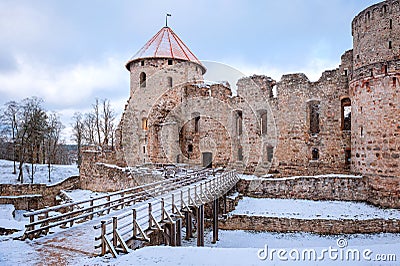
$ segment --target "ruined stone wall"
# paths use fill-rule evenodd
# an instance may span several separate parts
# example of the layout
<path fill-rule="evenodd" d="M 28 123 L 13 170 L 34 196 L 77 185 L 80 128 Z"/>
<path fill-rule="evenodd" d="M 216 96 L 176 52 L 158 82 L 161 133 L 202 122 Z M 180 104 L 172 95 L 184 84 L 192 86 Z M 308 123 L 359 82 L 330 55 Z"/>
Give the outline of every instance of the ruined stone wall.
<path fill-rule="evenodd" d="M 368 197 L 367 201 L 375 205 L 387 208 L 400 208 L 400 177 L 389 177 L 385 176 L 385 177 L 374 175 L 376 176 L 367 176 L 368 188 Z"/>
<path fill-rule="evenodd" d="M 16 209 L 21 209 L 25 210 L 45 208 L 43 207 L 47 206 L 53 206 L 58 204 L 56 197 L 60 192 L 60 190 L 79 189 L 80 187 L 80 176 L 73 176 L 61 182 L 54 184 L 50 185 L 42 184 L 0 184 L 0 204 L 13 204 Z"/>
<path fill-rule="evenodd" d="M 250 180 L 241 180 L 236 184 L 237 191 L 245 196 L 253 197 L 270 198 L 324 200 L 364 201 L 377 206 L 385 208 L 400 208 L 400 183 L 397 177 L 363 176 L 347 176 L 330 175 L 326 176 L 308 176 L 281 178 L 273 178 Z"/>
<path fill-rule="evenodd" d="M 128 188 L 159 181 L 160 178 L 148 172 L 142 171 L 137 171 L 137 169 L 132 169 L 111 164 L 103 163 L 106 162 L 112 163 L 115 159 L 115 152 L 103 152 L 94 150 L 90 148 L 82 153 L 82 163 L 80 171 L 80 184 L 81 188 L 100 192 L 107 192 L 116 191 Z"/>
<path fill-rule="evenodd" d="M 289 232 L 309 232 L 323 234 L 354 234 L 358 233 L 362 234 L 375 233 L 400 233 L 400 220 L 371 219 L 369 220 L 351 220 L 353 219 L 339 220 L 311 219 L 277 218 L 273 217 L 250 216 L 244 215 L 233 215 L 224 220 L 219 220 L 219 228 L 225 230 L 250 230 L 276 232 L 280 232 L 284 233 Z"/>
<path fill-rule="evenodd" d="M 346 177 L 331 175 L 333 176 L 322 176 L 314 177 L 312 176 L 284 178 L 274 178 L 250 180 L 241 180 L 236 184 L 237 191 L 245 196 L 254 197 L 277 198 L 285 198 L 319 200 L 335 200 L 358 201 L 364 201 L 368 200 L 368 184 L 366 178 L 360 177 Z"/>
<path fill-rule="evenodd" d="M 341 99 L 348 97 L 347 77 L 344 70 L 345 63 L 338 69 L 324 72 L 320 79 L 316 82 L 310 82 L 304 74 L 298 74 L 284 75 L 277 85 L 278 97 L 271 102 L 272 114 L 275 121 L 278 134 L 278 138 L 271 171 L 275 171 L 283 175 L 299 175 L 333 173 L 348 173 L 345 157 L 345 150 L 350 148 L 350 133 L 342 130 Z M 317 106 L 318 122 L 318 132 L 311 132 L 311 105 Z M 312 154 L 315 148 L 318 154 L 316 160 Z"/>

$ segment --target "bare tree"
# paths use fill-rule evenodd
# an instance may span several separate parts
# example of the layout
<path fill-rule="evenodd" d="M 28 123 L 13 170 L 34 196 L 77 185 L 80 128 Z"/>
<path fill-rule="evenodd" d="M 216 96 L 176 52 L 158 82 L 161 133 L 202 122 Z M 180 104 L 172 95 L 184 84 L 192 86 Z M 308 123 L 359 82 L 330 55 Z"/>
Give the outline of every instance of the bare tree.
<path fill-rule="evenodd" d="M 93 104 L 93 108 L 95 121 L 96 130 L 97 138 L 97 145 L 101 145 L 101 127 L 100 108 L 99 99 L 97 98 L 96 97 L 95 104 Z"/>
<path fill-rule="evenodd" d="M 87 113 L 84 115 L 84 119 L 83 121 L 84 127 L 83 136 L 86 143 L 87 144 L 96 144 L 95 138 L 96 126 L 96 119 L 94 114 L 92 113 Z"/>
<path fill-rule="evenodd" d="M 76 112 L 73 117 L 73 139 L 77 144 L 77 160 L 78 167 L 80 167 L 82 158 L 81 157 L 81 148 L 83 143 L 84 135 L 84 129 L 85 131 L 84 122 L 82 116 L 82 114 L 78 112 Z"/>
<path fill-rule="evenodd" d="M 106 99 L 103 99 L 102 102 L 103 111 L 101 116 L 102 120 L 101 122 L 102 126 L 101 125 L 103 136 L 103 143 L 102 141 L 103 146 L 107 147 L 109 145 L 110 137 L 112 140 L 113 136 L 113 125 L 115 117 L 115 114 L 110 105 L 110 101 Z M 111 142 L 113 143 L 113 139 Z"/>
<path fill-rule="evenodd" d="M 48 175 L 48 181 L 51 182 L 51 164 L 57 162 L 56 158 L 59 145 L 61 131 L 63 127 L 59 117 L 56 113 L 52 113 L 48 115 L 47 128 L 46 136 L 47 148 L 47 153 Z"/>
<path fill-rule="evenodd" d="M 16 142 L 16 137 L 18 133 L 17 117 L 20 107 L 18 103 L 14 101 L 10 101 L 5 104 L 5 109 L 2 115 L 1 116 L 2 124 L 5 125 L 4 130 L 9 133 L 11 134 L 12 149 L 13 155 L 12 153 L 13 163 L 13 174 L 16 174 Z"/>
<path fill-rule="evenodd" d="M 23 184 L 23 164 L 27 161 L 31 163 L 31 169 L 30 173 L 31 177 L 31 181 L 33 184 L 35 169 L 34 164 L 39 162 L 41 146 L 45 137 L 45 133 L 47 128 L 47 115 L 41 105 L 43 100 L 39 98 L 33 97 L 24 99 L 21 104 L 20 112 L 18 113 L 17 120 L 18 127 L 16 140 L 17 142 L 19 165 L 19 172 L 18 179 Z"/>

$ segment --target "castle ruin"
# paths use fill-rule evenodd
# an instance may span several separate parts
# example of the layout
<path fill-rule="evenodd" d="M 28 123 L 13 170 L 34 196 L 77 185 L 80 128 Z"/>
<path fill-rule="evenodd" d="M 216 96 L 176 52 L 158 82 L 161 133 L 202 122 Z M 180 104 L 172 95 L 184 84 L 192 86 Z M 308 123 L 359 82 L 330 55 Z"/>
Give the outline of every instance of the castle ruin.
<path fill-rule="evenodd" d="M 98 162 L 124 167 L 145 164 L 161 164 L 180 163 L 193 166 L 233 168 L 243 172 L 263 175 L 271 173 L 275 176 L 311 175 L 335 173 L 363 175 L 369 187 L 372 200 L 377 204 L 385 205 L 385 201 L 398 202 L 400 189 L 400 83 L 400 6 L 398 0 L 387 0 L 364 9 L 352 21 L 353 49 L 344 53 L 338 68 L 324 72 L 318 81 L 312 82 L 303 74 L 286 74 L 278 81 L 266 76 L 256 75 L 240 79 L 237 83 L 237 94 L 233 94 L 229 84 L 223 82 L 215 83 L 204 81 L 205 67 L 175 33 L 168 27 L 164 27 L 153 37 L 127 62 L 126 67 L 130 73 L 130 94 L 117 131 L 117 144 L 115 151 L 98 151 L 88 150 L 83 153 L 83 163 L 80 171 L 83 184 L 89 184 L 100 172 L 93 163 Z"/>

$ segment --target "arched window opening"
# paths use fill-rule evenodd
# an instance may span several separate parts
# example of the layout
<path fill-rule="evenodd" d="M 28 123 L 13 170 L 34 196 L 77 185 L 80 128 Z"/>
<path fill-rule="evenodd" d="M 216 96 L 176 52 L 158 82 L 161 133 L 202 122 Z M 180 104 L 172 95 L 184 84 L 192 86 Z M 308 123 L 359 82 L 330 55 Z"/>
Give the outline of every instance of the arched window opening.
<path fill-rule="evenodd" d="M 144 61 L 143 59 L 140 63 L 141 66 L 144 66 Z"/>
<path fill-rule="evenodd" d="M 172 59 L 168 59 L 168 65 L 172 65 L 173 64 L 173 60 Z"/>
<path fill-rule="evenodd" d="M 351 130 L 351 101 L 349 98 L 345 98 L 341 100 L 341 121 L 342 121 L 341 125 L 341 129 L 344 130 Z"/>
<path fill-rule="evenodd" d="M 194 121 L 194 131 L 195 133 L 199 133 L 200 129 L 200 113 L 196 112 L 192 114 L 192 118 Z"/>
<path fill-rule="evenodd" d="M 366 19 L 369 20 L 370 20 L 371 15 L 369 11 L 366 13 Z"/>
<path fill-rule="evenodd" d="M 243 161 L 243 150 L 242 146 L 239 146 L 238 151 L 238 161 Z"/>
<path fill-rule="evenodd" d="M 273 158 L 273 154 L 274 150 L 273 146 L 267 146 L 267 158 L 268 162 L 272 162 Z"/>
<path fill-rule="evenodd" d="M 263 111 L 260 116 L 261 133 L 261 135 L 266 135 L 267 133 L 267 112 L 265 111 Z"/>
<path fill-rule="evenodd" d="M 236 134 L 240 136 L 241 134 L 242 136 L 243 130 L 243 112 L 241 110 L 237 110 L 235 113 L 235 121 L 236 125 L 235 126 L 236 130 Z"/>
<path fill-rule="evenodd" d="M 143 72 L 141 72 L 140 75 L 140 87 L 146 87 L 146 74 Z"/>
<path fill-rule="evenodd" d="M 308 103 L 309 115 L 309 130 L 311 134 L 316 134 L 320 132 L 320 105 L 319 101 L 312 101 Z"/>
<path fill-rule="evenodd" d="M 142 118 L 142 129 L 144 130 L 148 130 L 148 119 L 146 118 Z"/>
<path fill-rule="evenodd" d="M 313 148 L 312 151 L 312 160 L 319 160 L 319 150 L 317 148 Z"/>
<path fill-rule="evenodd" d="M 192 153 L 193 151 L 193 145 L 191 144 L 189 144 L 187 148 L 188 153 Z"/>
<path fill-rule="evenodd" d="M 168 87 L 172 87 L 173 84 L 172 77 L 167 77 L 167 83 Z"/>
<path fill-rule="evenodd" d="M 392 29 L 393 25 L 393 22 L 391 18 L 389 21 L 389 29 Z"/>
<path fill-rule="evenodd" d="M 388 44 L 389 49 L 392 49 L 392 41 L 389 41 L 389 46 Z"/>
<path fill-rule="evenodd" d="M 347 148 L 345 150 L 345 163 L 346 165 L 350 165 L 351 163 L 351 149 Z"/>

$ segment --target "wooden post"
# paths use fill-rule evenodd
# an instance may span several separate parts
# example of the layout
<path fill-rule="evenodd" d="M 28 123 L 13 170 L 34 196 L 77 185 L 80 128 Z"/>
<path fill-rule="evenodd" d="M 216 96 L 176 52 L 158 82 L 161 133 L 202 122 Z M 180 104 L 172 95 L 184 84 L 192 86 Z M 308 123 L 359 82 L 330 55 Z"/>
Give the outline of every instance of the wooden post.
<path fill-rule="evenodd" d="M 170 223 L 170 238 L 169 243 L 170 241 L 170 246 L 176 246 L 176 223 L 174 222 L 172 223 Z"/>
<path fill-rule="evenodd" d="M 197 185 L 195 185 L 194 190 L 195 191 L 194 198 L 194 205 L 196 205 L 197 195 Z"/>
<path fill-rule="evenodd" d="M 49 213 L 47 210 L 44 214 L 44 219 L 50 218 L 49 217 Z M 48 229 L 44 230 L 44 234 L 47 235 L 49 231 L 49 227 Z M 49 222 L 46 222 L 42 225 L 46 226 L 49 225 Z M 45 208 L 48 208 L 48 206 L 45 206 Z"/>
<path fill-rule="evenodd" d="M 204 246 L 204 205 L 200 205 L 197 209 L 197 246 Z"/>
<path fill-rule="evenodd" d="M 111 198 L 112 197 L 108 196 L 107 197 L 108 204 L 106 206 L 108 207 L 107 211 L 107 214 L 111 213 L 110 212 L 110 208 L 108 208 L 112 205 L 110 205 Z"/>
<path fill-rule="evenodd" d="M 185 217 L 186 229 L 186 233 L 185 238 L 186 240 L 190 240 L 190 239 L 193 235 L 192 228 L 192 224 L 191 213 L 189 211 L 185 211 Z"/>
<path fill-rule="evenodd" d="M 213 202 L 213 236 L 212 243 L 215 244 L 218 240 L 218 215 L 219 205 L 218 198 L 216 198 Z"/>
<path fill-rule="evenodd" d="M 174 213 L 174 206 L 175 204 L 174 193 L 172 193 L 171 198 L 171 210 L 172 216 Z"/>
<path fill-rule="evenodd" d="M 125 194 L 123 191 L 121 194 L 121 198 L 120 202 L 122 202 L 121 207 L 122 210 L 124 207 L 125 197 L 124 199 Z"/>
<path fill-rule="evenodd" d="M 135 241 L 137 234 L 136 221 L 137 214 L 136 213 L 136 209 L 133 209 L 132 212 L 132 232 L 133 238 Z"/>
<path fill-rule="evenodd" d="M 117 224 L 118 220 L 117 222 L 117 217 L 115 216 L 112 217 L 113 223 L 113 246 L 116 247 L 117 247 Z"/>
<path fill-rule="evenodd" d="M 181 199 L 181 211 L 183 211 L 183 206 L 184 208 L 183 204 L 183 200 L 184 202 L 183 197 L 183 192 L 181 189 L 180 193 L 181 197 L 180 195 Z"/>
<path fill-rule="evenodd" d="M 106 221 L 102 220 L 101 223 L 101 254 L 102 256 L 106 254 L 106 243 L 105 239 L 106 235 Z"/>
<path fill-rule="evenodd" d="M 176 246 L 180 246 L 182 245 L 181 241 L 182 233 L 181 235 L 182 231 L 182 219 L 180 218 L 176 220 Z"/>
<path fill-rule="evenodd" d="M 223 197 L 224 205 L 224 212 L 222 213 L 226 214 L 227 212 L 227 196 L 225 193 Z"/>
<path fill-rule="evenodd" d="M 152 209 L 152 205 L 149 201 L 148 206 L 148 213 L 149 221 L 148 219 L 149 229 L 153 228 L 152 227 L 152 222 L 151 217 Z"/>
<path fill-rule="evenodd" d="M 188 197 L 188 203 L 187 203 L 190 207 L 191 203 L 190 190 L 190 188 L 189 186 L 187 191 Z"/>
<path fill-rule="evenodd" d="M 90 207 L 92 207 L 90 210 L 91 214 L 89 215 L 89 219 L 92 220 L 93 218 L 93 209 L 94 211 L 93 207 L 94 203 L 92 198 L 90 201 Z"/>
<path fill-rule="evenodd" d="M 161 201 L 161 221 L 164 221 L 166 219 L 165 216 L 165 205 L 164 198 L 162 198 Z"/>
<path fill-rule="evenodd" d="M 32 215 L 28 218 L 30 219 L 30 224 L 31 224 L 33 223 L 35 219 L 34 220 L 34 215 Z M 28 230 L 34 230 L 35 228 L 35 226 L 33 225 L 31 226 L 30 227 L 29 225 Z M 28 237 L 31 241 L 33 239 L 33 235 L 32 233 L 28 235 Z M 33 211 L 32 209 L 31 211 Z"/>

